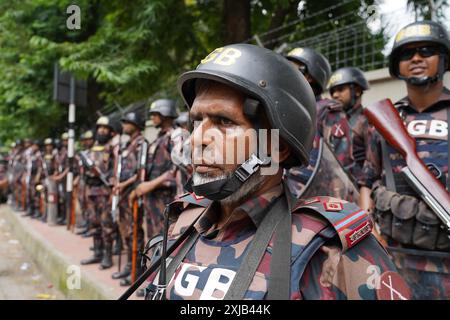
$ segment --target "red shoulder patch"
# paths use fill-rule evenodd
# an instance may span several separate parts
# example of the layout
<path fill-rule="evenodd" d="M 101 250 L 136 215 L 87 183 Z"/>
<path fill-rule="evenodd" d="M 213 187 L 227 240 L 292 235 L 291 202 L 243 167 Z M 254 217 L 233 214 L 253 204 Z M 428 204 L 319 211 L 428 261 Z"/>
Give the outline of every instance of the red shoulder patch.
<path fill-rule="evenodd" d="M 354 245 L 365 238 L 366 238 L 366 236 L 370 234 L 372 230 L 372 224 L 370 220 L 367 220 L 361 224 L 353 230 L 345 235 L 348 249 L 349 248 L 353 247 Z"/>
<path fill-rule="evenodd" d="M 324 202 L 323 205 L 324 205 L 324 209 L 328 212 L 339 212 L 343 210 L 343 204 L 339 202 Z"/>
<path fill-rule="evenodd" d="M 379 288 L 376 293 L 379 300 L 411 300 L 411 292 L 408 286 L 403 278 L 396 272 L 391 271 L 387 271 L 380 276 Z"/>

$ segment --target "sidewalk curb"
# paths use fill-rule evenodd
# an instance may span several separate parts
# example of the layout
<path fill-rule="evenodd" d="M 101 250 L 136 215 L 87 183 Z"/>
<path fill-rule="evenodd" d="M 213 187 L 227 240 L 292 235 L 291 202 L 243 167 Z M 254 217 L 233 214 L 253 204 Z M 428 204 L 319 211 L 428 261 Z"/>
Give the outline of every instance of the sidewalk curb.
<path fill-rule="evenodd" d="M 24 248 L 38 266 L 60 291 L 65 295 L 67 299 L 82 300 L 114 300 L 118 298 L 113 296 L 105 286 L 92 278 L 88 273 L 81 273 L 81 289 L 75 289 L 71 290 L 67 288 L 66 280 L 72 273 L 67 273 L 68 267 L 74 264 L 69 257 L 54 249 L 52 245 L 43 237 L 27 224 L 18 216 L 24 212 L 14 212 L 7 204 L 0 207 L 0 218 L 4 218 L 9 224 L 15 236 L 21 243 Z"/>

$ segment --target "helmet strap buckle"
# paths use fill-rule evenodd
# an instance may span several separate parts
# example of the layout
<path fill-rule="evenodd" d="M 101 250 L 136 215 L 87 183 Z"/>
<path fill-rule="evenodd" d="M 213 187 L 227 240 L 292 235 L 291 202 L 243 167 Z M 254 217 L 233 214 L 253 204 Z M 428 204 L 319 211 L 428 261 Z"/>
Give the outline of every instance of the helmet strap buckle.
<path fill-rule="evenodd" d="M 253 153 L 248 160 L 247 160 L 238 167 L 235 172 L 235 176 L 242 182 L 245 182 L 251 176 L 256 172 L 258 171 L 261 165 L 263 165 L 267 164 L 268 160 L 269 159 L 265 159 L 264 161 L 260 159 Z"/>

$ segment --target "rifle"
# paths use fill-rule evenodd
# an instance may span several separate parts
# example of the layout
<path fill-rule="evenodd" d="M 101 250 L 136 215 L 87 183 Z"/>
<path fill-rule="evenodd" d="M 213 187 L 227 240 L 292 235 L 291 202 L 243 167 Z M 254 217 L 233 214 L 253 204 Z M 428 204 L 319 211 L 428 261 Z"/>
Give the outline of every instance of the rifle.
<path fill-rule="evenodd" d="M 103 184 L 109 188 L 111 188 L 111 186 L 106 177 L 97 167 L 94 163 L 85 153 L 85 151 L 81 151 L 80 153 L 80 157 L 83 164 L 86 168 L 96 174 L 100 179 Z"/>
<path fill-rule="evenodd" d="M 120 144 L 116 147 L 118 147 L 118 154 L 115 167 L 115 187 L 117 187 L 120 182 L 120 178 L 122 169 L 122 155 L 121 148 Z M 116 190 L 116 192 L 114 192 L 112 196 L 111 213 L 112 214 L 113 222 L 116 222 L 117 220 L 118 207 L 120 198 L 120 191 Z"/>
<path fill-rule="evenodd" d="M 136 272 L 137 268 L 137 255 L 138 251 L 137 244 L 137 226 L 139 217 L 143 217 L 145 212 L 144 211 L 144 205 L 143 198 L 141 195 L 133 204 L 133 232 L 132 255 L 132 282 L 135 282 L 137 274 Z M 144 141 L 141 146 L 139 157 L 138 176 L 138 184 L 145 181 L 148 145 L 146 141 Z"/>
<path fill-rule="evenodd" d="M 436 214 L 450 231 L 450 195 L 436 178 L 429 170 L 417 154 L 416 149 L 416 141 L 408 133 L 397 111 L 389 98 L 378 102 L 368 107 L 364 107 L 364 113 L 368 119 L 375 127 L 390 145 L 398 151 L 405 159 L 406 165 L 401 171 L 407 182 L 418 194 L 423 200 Z"/>

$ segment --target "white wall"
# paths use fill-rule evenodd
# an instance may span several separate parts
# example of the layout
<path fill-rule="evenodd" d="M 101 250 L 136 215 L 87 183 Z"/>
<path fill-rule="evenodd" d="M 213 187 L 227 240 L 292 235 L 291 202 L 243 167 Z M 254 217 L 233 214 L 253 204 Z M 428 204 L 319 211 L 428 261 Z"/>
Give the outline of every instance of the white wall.
<path fill-rule="evenodd" d="M 390 98 L 394 102 L 406 96 L 406 87 L 404 81 L 399 80 L 391 78 L 389 74 L 388 68 L 385 68 L 367 72 L 366 71 L 365 75 L 370 85 L 370 90 L 366 91 L 363 96 L 363 105 L 368 105 L 372 103 L 386 98 Z M 450 72 L 446 72 L 444 79 L 444 85 L 450 89 Z"/>

